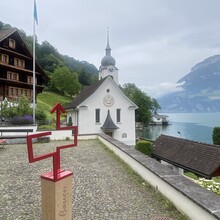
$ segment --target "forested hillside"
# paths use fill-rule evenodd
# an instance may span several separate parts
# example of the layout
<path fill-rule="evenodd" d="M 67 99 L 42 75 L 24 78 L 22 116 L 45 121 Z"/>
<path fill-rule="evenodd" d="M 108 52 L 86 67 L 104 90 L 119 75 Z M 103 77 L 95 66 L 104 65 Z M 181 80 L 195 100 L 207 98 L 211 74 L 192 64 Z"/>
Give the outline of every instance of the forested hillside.
<path fill-rule="evenodd" d="M 81 88 L 87 85 L 91 85 L 93 83 L 98 80 L 98 69 L 94 65 L 89 63 L 85 61 L 80 61 L 66 55 L 60 54 L 56 48 L 47 41 L 40 43 L 36 39 L 36 60 L 43 69 L 48 76 L 49 76 L 50 80 L 46 86 L 53 91 L 62 93 L 64 95 L 75 96 L 81 89 Z M 32 53 L 33 43 L 33 36 L 27 36 L 23 30 L 19 30 L 20 35 L 21 35 L 29 49 Z M 13 27 L 0 21 L 0 30 L 5 30 Z M 62 74 L 62 76 L 58 81 L 58 79 Z M 68 84 L 69 81 L 73 82 Z M 64 82 L 66 83 L 64 88 Z"/>

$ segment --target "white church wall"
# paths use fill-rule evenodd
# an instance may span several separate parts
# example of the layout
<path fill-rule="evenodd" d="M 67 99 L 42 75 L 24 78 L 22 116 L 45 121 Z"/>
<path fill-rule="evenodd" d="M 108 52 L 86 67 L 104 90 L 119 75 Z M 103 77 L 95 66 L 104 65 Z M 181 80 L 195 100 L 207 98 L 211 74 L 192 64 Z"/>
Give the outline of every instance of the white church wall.
<path fill-rule="evenodd" d="M 103 133 L 103 130 L 101 128 L 105 121 L 107 116 L 108 110 L 110 111 L 110 114 L 113 121 L 119 128 L 113 132 L 113 137 L 118 140 L 129 145 L 135 145 L 135 115 L 134 110 L 129 110 L 129 106 L 132 104 L 124 97 L 119 89 L 115 83 L 113 83 L 111 79 L 107 79 L 96 91 L 95 93 L 91 95 L 88 99 L 81 103 L 81 106 L 86 106 L 88 108 L 80 109 L 78 115 L 78 119 L 80 123 L 78 128 L 79 134 L 92 134 Z M 103 102 L 103 98 L 109 94 L 114 98 L 114 102 L 112 106 L 106 106 Z M 95 123 L 95 109 L 100 108 L 100 123 Z M 116 109 L 121 109 L 121 122 L 119 123 L 116 122 Z"/>

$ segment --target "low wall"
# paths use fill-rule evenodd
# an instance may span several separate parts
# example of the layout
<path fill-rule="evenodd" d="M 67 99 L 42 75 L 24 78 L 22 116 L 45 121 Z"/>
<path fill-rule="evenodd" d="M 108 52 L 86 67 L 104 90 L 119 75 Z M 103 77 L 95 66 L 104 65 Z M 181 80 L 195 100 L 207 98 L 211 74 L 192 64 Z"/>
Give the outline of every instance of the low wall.
<path fill-rule="evenodd" d="M 146 181 L 158 190 L 176 206 L 176 208 L 191 219 L 196 220 L 213 220 L 220 219 L 220 197 L 196 184 L 187 178 L 168 168 L 164 166 L 155 160 L 124 144 L 104 134 L 99 134 L 98 139 L 102 142 L 118 156 Z"/>
<path fill-rule="evenodd" d="M 68 138 L 72 140 L 73 138 L 74 140 L 74 136 L 72 134 L 72 130 L 50 130 L 51 134 L 52 135 L 47 136 L 51 139 L 49 140 L 64 140 Z M 35 132 L 37 133 L 48 132 L 46 131 L 41 130 L 43 131 L 39 131 Z"/>
<path fill-rule="evenodd" d="M 51 131 L 51 135 L 47 136 L 51 139 L 49 140 L 64 140 L 67 138 L 72 139 L 70 140 L 74 139 L 74 136 L 72 134 L 72 130 L 50 130 Z M 28 133 L 29 134 L 38 133 L 47 132 L 48 130 L 43 130 L 37 131 L 37 125 L 28 125 L 24 126 L 20 126 L 0 127 L 2 129 L 18 129 L 16 130 L 23 129 L 33 129 L 33 133 L 31 132 Z M 17 139 L 8 139 L 5 141 L 9 144 L 25 144 L 26 142 L 26 138 L 19 138 Z M 25 132 L 18 132 L 20 133 L 15 132 L 11 132 L 9 133 L 5 132 L 2 134 L 7 135 L 24 135 L 28 134 Z"/>
<path fill-rule="evenodd" d="M 16 130 L 23 129 L 33 129 L 33 133 L 35 133 L 37 129 L 37 125 L 24 125 L 20 126 L 1 126 L 0 129 L 6 129 L 4 130 L 11 129 L 18 129 Z M 17 139 L 7 139 L 6 143 L 7 142 L 9 144 L 22 144 L 26 143 L 26 138 L 21 138 Z M 3 135 L 26 135 L 27 133 L 28 132 L 18 132 L 20 133 L 14 132 L 9 132 L 11 133 L 4 132 Z M 30 134 L 32 133 L 30 132 L 28 133 Z"/>

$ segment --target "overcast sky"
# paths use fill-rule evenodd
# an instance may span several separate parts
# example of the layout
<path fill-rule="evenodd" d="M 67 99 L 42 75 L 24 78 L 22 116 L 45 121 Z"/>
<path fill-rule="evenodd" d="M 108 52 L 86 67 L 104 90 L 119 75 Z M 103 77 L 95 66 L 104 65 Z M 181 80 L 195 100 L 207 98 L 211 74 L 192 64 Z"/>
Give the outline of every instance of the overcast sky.
<path fill-rule="evenodd" d="M 112 49 L 112 55 L 116 61 L 116 65 L 119 70 L 119 78 L 120 84 L 129 83 L 134 83 L 149 95 L 156 97 L 161 94 L 175 89 L 175 83 L 186 74 L 190 72 L 191 67 L 197 63 L 212 55 L 220 53 L 220 0 L 63 0 L 36 0 L 37 4 L 38 20 L 38 26 L 36 26 L 36 34 L 40 43 L 45 40 L 49 42 L 62 54 L 68 55 L 79 60 L 85 60 L 93 64 L 99 69 L 101 60 L 105 54 L 107 26 L 110 30 L 110 45 Z M 13 26 L 23 30 L 29 35 L 33 35 L 33 4 L 34 0 L 8 0 L 1 2 L 0 11 L 0 20 Z"/>

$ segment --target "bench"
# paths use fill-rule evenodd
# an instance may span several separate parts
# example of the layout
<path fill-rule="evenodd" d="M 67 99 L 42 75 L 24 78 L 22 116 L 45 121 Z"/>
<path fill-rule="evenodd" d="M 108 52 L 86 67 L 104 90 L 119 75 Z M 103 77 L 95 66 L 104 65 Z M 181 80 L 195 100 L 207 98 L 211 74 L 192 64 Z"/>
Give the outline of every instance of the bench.
<path fill-rule="evenodd" d="M 17 129 L 13 128 L 15 129 L 0 129 L 0 134 L 1 132 L 0 139 L 0 145 L 3 145 L 3 148 L 6 141 L 6 139 L 13 139 L 26 138 L 26 136 L 27 136 L 29 132 L 33 132 L 33 129 Z M 25 134 L 17 134 L 18 133 L 27 133 Z M 7 133 L 5 136 L 4 133 Z M 14 134 L 15 132 L 16 134 Z M 11 133 L 13 134 L 10 134 Z"/>

